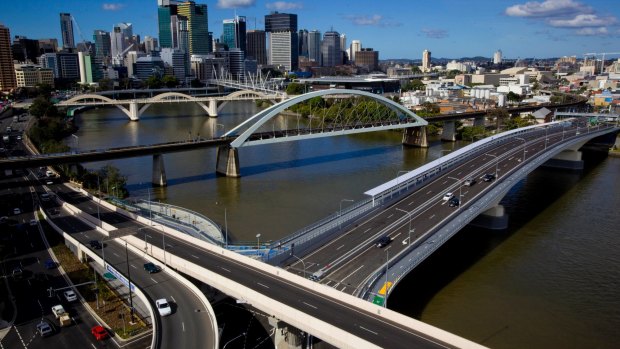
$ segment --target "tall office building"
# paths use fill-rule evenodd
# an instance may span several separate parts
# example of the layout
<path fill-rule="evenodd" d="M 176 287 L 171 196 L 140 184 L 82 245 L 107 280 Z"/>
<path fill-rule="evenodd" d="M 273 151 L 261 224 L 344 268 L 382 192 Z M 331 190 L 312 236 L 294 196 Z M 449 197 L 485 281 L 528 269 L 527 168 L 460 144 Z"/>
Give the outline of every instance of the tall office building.
<path fill-rule="evenodd" d="M 302 57 L 308 57 L 308 31 L 305 29 L 300 29 L 298 33 L 299 49 L 299 56 Z"/>
<path fill-rule="evenodd" d="M 144 50 L 146 54 L 151 54 L 152 52 L 157 50 L 158 46 L 158 39 L 147 35 L 147 36 L 144 37 Z"/>
<path fill-rule="evenodd" d="M 10 32 L 9 28 L 0 24 L 0 91 L 9 91 L 16 88 L 17 85 L 11 47 Z"/>
<path fill-rule="evenodd" d="M 229 50 L 236 48 L 240 49 L 243 52 L 246 48 L 246 18 L 243 16 L 237 16 L 233 19 L 227 19 L 223 20 L 223 26 L 222 43 L 228 46 Z"/>
<path fill-rule="evenodd" d="M 251 30 L 246 32 L 246 57 L 255 59 L 258 65 L 267 65 L 266 37 L 265 31 L 259 30 Z"/>
<path fill-rule="evenodd" d="M 269 49 L 269 64 L 283 67 L 290 72 L 298 69 L 298 55 L 299 49 L 297 27 L 297 15 L 274 12 L 265 16 L 265 31 L 268 35 Z"/>
<path fill-rule="evenodd" d="M 431 69 L 431 52 L 427 50 L 425 50 L 423 51 L 422 62 L 422 71 L 425 72 L 429 72 Z"/>
<path fill-rule="evenodd" d="M 362 48 L 361 41 L 357 40 L 353 40 L 351 41 L 350 50 L 350 60 L 355 63 L 356 61 L 356 52 L 361 51 Z"/>
<path fill-rule="evenodd" d="M 29 39 L 24 36 L 15 36 L 13 40 L 12 49 L 13 59 L 23 63 L 27 61 L 35 63 L 37 59 L 40 54 L 39 45 L 39 40 Z"/>
<path fill-rule="evenodd" d="M 340 37 L 340 47 L 341 51 L 345 51 L 347 47 L 347 43 L 346 34 L 341 34 Z"/>
<path fill-rule="evenodd" d="M 158 24 L 159 42 L 161 48 L 173 48 L 173 34 L 172 36 L 173 26 L 171 20 L 172 16 L 177 16 L 177 6 L 178 2 L 170 0 L 158 0 Z"/>
<path fill-rule="evenodd" d="M 206 54 L 210 53 L 208 22 L 208 12 L 206 4 L 196 4 L 193 0 L 177 4 L 177 14 L 186 17 L 188 22 L 189 50 L 190 54 Z"/>
<path fill-rule="evenodd" d="M 111 40 L 110 33 L 106 31 L 102 30 L 95 30 L 93 35 L 93 39 L 95 48 L 94 53 L 95 57 L 103 62 L 109 63 L 112 54 L 111 51 Z"/>
<path fill-rule="evenodd" d="M 322 62 L 322 66 L 329 67 L 336 66 L 341 64 L 341 59 L 342 55 L 340 45 L 340 33 L 333 31 L 329 31 L 324 34 L 322 43 L 321 48 Z"/>
<path fill-rule="evenodd" d="M 51 39 L 39 39 L 39 46 L 40 54 L 49 53 L 54 53 L 58 51 L 58 43 L 57 39 L 53 38 L 49 38 Z"/>
<path fill-rule="evenodd" d="M 110 34 L 111 38 L 111 50 L 112 60 L 114 65 L 122 65 L 123 58 L 126 53 L 129 47 L 133 45 L 133 39 L 132 24 L 128 23 L 120 23 L 113 27 L 112 33 Z M 138 48 L 134 46 L 130 48 L 136 51 Z"/>
<path fill-rule="evenodd" d="M 74 35 L 72 22 L 72 18 L 71 14 L 67 13 L 60 13 L 60 20 L 61 34 L 63 46 L 63 49 L 75 48 Z"/>
<path fill-rule="evenodd" d="M 319 63 L 320 66 L 321 62 L 321 31 L 313 30 L 308 33 L 308 56 L 309 60 Z"/>
<path fill-rule="evenodd" d="M 494 54 L 493 59 L 493 63 L 496 64 L 501 64 L 502 62 L 502 52 L 501 50 L 497 50 Z"/>
<path fill-rule="evenodd" d="M 371 48 L 362 49 L 356 53 L 356 58 L 355 65 L 361 67 L 365 67 L 370 72 L 378 70 L 379 51 L 375 51 Z"/>

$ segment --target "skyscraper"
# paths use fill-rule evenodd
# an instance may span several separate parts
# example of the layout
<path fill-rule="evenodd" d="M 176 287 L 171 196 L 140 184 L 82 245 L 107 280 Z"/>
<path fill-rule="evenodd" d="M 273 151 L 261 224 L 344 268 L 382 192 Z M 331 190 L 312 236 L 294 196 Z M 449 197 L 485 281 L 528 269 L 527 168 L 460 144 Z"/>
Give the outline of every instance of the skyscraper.
<path fill-rule="evenodd" d="M 361 67 L 365 67 L 370 72 L 378 70 L 379 51 L 375 51 L 371 48 L 362 49 L 356 53 L 356 60 L 355 65 Z"/>
<path fill-rule="evenodd" d="M 297 27 L 297 15 L 274 12 L 265 16 L 265 31 L 268 35 L 269 49 L 269 64 L 283 67 L 289 71 L 297 70 L 298 66 L 298 55 L 299 51 Z"/>
<path fill-rule="evenodd" d="M 264 31 L 260 30 L 251 30 L 246 32 L 246 57 L 256 59 L 258 65 L 267 65 L 266 39 L 266 35 Z"/>
<path fill-rule="evenodd" d="M 353 40 L 351 41 L 350 52 L 350 60 L 355 63 L 356 61 L 356 52 L 361 51 L 362 47 L 361 42 L 358 40 Z"/>
<path fill-rule="evenodd" d="M 313 30 L 308 33 L 308 58 L 312 61 L 317 62 L 321 65 L 321 31 Z"/>
<path fill-rule="evenodd" d="M 126 49 L 133 45 L 132 39 L 133 35 L 131 23 L 120 23 L 113 27 L 111 35 L 111 51 L 113 63 L 115 65 L 122 65 L 123 57 L 126 53 Z M 133 47 L 132 46 L 133 50 L 137 50 L 137 47 Z"/>
<path fill-rule="evenodd" d="M 165 0 L 158 0 L 158 22 L 159 42 L 161 48 L 173 48 L 173 42 L 171 18 L 177 15 L 177 1 Z"/>
<path fill-rule="evenodd" d="M 322 43 L 321 48 L 322 62 L 322 66 L 329 67 L 335 66 L 341 64 L 341 59 L 342 55 L 340 45 L 340 34 L 335 31 L 329 31 L 324 34 Z"/>
<path fill-rule="evenodd" d="M 425 72 L 429 72 L 431 69 L 431 52 L 427 50 L 424 50 L 423 52 L 422 63 L 422 71 Z"/>
<path fill-rule="evenodd" d="M 61 34 L 63 46 L 63 49 L 75 48 L 73 28 L 72 22 L 72 18 L 71 14 L 67 13 L 60 13 L 60 20 Z"/>
<path fill-rule="evenodd" d="M 299 56 L 308 57 L 308 31 L 305 29 L 300 29 L 298 34 L 299 48 Z"/>
<path fill-rule="evenodd" d="M 502 62 L 502 52 L 501 50 L 497 50 L 494 54 L 493 59 L 493 63 L 496 64 L 501 64 Z"/>
<path fill-rule="evenodd" d="M 346 36 L 346 34 L 341 34 L 340 37 L 340 47 L 341 51 L 345 51 L 347 46 L 346 41 L 347 41 Z"/>
<path fill-rule="evenodd" d="M 109 63 L 111 56 L 111 40 L 110 33 L 103 30 L 95 30 L 93 36 L 93 40 L 95 44 L 95 57 L 101 61 L 101 62 L 105 62 Z"/>
<path fill-rule="evenodd" d="M 210 46 L 209 42 L 208 19 L 208 12 L 206 4 L 196 4 L 193 0 L 177 4 L 177 14 L 186 17 L 188 22 L 189 50 L 190 54 L 208 54 Z"/>
<path fill-rule="evenodd" d="M 243 16 L 237 16 L 233 19 L 227 19 L 223 20 L 223 26 L 222 43 L 226 44 L 229 49 L 237 48 L 243 51 L 246 49 L 246 18 Z"/>
<path fill-rule="evenodd" d="M 10 33 L 9 28 L 6 27 L 0 24 L 0 91 L 9 91 L 16 88 L 17 86 L 11 48 Z"/>

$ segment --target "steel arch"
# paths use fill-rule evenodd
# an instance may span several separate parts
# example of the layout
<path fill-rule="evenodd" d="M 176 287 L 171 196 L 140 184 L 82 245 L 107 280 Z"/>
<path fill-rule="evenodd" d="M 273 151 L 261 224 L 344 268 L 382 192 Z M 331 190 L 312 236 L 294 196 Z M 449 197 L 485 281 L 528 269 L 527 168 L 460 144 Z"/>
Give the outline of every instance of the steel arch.
<path fill-rule="evenodd" d="M 343 89 L 329 89 L 312 92 L 297 96 L 291 98 L 266 109 L 256 114 L 228 132 L 223 135 L 223 137 L 231 136 L 235 136 L 240 129 L 253 122 L 255 123 L 250 126 L 229 145 L 233 148 L 238 148 L 244 145 L 249 137 L 261 126 L 276 116 L 282 111 L 294 105 L 318 96 L 345 94 L 348 95 L 356 95 L 368 97 L 404 113 L 416 121 L 406 126 L 409 127 L 424 126 L 429 123 L 403 106 L 389 99 L 379 95 L 363 91 Z"/>

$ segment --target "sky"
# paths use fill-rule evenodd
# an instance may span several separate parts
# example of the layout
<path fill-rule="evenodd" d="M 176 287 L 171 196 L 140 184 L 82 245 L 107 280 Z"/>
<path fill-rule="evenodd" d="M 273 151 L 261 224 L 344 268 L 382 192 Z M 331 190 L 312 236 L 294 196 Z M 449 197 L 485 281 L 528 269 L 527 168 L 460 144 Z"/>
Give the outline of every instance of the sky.
<path fill-rule="evenodd" d="M 501 49 L 506 59 L 572 56 L 582 57 L 586 53 L 620 52 L 620 0 L 542 0 L 536 1 L 514 0 L 312 0 L 276 1 L 264 0 L 195 0 L 208 5 L 209 30 L 218 38 L 222 32 L 222 19 L 234 18 L 235 14 L 247 17 L 247 29 L 264 29 L 264 16 L 272 11 L 297 14 L 299 29 L 326 31 L 333 30 L 346 35 L 348 46 L 353 39 L 361 41 L 363 47 L 378 50 L 380 59 L 401 58 L 420 59 L 423 50 L 428 49 L 435 58 L 455 58 L 477 56 L 491 57 L 496 50 Z M 4 0 L 0 8 L 0 23 L 9 27 L 12 37 L 19 35 L 34 39 L 45 38 L 60 38 L 59 12 L 68 12 L 74 16 L 85 39 L 92 41 L 92 34 L 95 29 L 111 31 L 114 24 L 122 22 L 132 23 L 134 34 L 157 37 L 157 0 L 27 0 L 13 1 Z M 83 41 L 74 25 L 75 43 Z M 608 58 L 620 55 L 607 55 Z"/>

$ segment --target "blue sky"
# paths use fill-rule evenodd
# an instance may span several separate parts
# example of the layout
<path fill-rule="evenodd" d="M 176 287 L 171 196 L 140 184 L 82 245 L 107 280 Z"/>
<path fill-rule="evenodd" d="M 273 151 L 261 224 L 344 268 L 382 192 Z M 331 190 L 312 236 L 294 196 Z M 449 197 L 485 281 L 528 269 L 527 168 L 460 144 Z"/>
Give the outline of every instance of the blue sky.
<path fill-rule="evenodd" d="M 363 47 L 370 47 L 380 51 L 380 59 L 395 58 L 420 58 L 424 49 L 430 50 L 433 57 L 454 58 L 479 55 L 491 57 L 495 50 L 501 49 L 505 58 L 533 57 L 540 58 L 573 55 L 580 57 L 587 52 L 620 52 L 620 4 L 618 0 L 540 0 L 536 1 L 516 0 L 431 0 L 300 0 L 286 1 L 252 0 L 197 0 L 196 3 L 206 3 L 209 8 L 209 28 L 218 38 L 222 31 L 222 20 L 233 17 L 235 12 L 248 18 L 248 29 L 264 28 L 264 15 L 273 10 L 298 14 L 299 28 L 317 29 L 323 32 L 333 29 L 347 35 L 347 45 L 353 39 L 361 40 Z M 115 23 L 128 22 L 133 24 L 135 34 L 157 36 L 157 0 L 19 0 L 1 4 L 0 22 L 11 29 L 11 36 L 24 35 L 30 38 L 60 37 L 59 12 L 69 12 L 75 17 L 85 38 L 90 41 L 95 28 L 110 31 Z M 82 41 L 74 27 L 77 42 Z"/>

